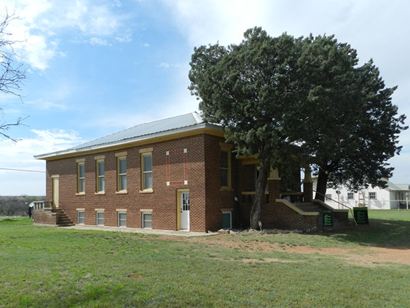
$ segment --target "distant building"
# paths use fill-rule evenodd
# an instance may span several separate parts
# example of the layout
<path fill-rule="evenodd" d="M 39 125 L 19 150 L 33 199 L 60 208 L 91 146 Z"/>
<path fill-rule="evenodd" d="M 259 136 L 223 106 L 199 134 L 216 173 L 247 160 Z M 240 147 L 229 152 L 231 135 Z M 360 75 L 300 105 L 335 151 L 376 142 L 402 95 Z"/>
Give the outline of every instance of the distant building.
<path fill-rule="evenodd" d="M 387 181 L 387 188 L 373 187 L 369 187 L 365 189 L 362 189 L 356 192 L 350 190 L 345 186 L 340 186 L 335 189 L 328 188 L 326 192 L 326 203 L 335 208 L 344 208 L 340 203 L 344 204 L 350 207 L 359 206 L 360 203 L 371 209 L 410 209 L 410 184 L 397 184 Z M 314 190 L 315 188 L 315 181 L 314 183 Z"/>

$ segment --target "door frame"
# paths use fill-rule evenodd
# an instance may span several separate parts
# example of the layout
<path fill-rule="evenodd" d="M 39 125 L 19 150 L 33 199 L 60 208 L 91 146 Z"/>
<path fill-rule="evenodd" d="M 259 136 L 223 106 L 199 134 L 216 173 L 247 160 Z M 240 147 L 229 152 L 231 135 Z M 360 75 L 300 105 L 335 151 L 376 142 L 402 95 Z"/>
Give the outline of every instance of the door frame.
<path fill-rule="evenodd" d="M 59 208 L 59 202 L 60 198 L 59 193 L 59 175 L 51 175 L 51 183 L 52 201 L 54 207 Z M 55 203 L 55 190 L 54 183 L 57 182 L 57 201 L 59 201 Z"/>
<path fill-rule="evenodd" d="M 191 192 L 189 191 L 191 190 L 183 188 L 185 189 L 177 189 L 176 192 L 177 196 L 176 213 L 177 220 L 176 218 L 176 228 L 178 231 L 181 230 L 181 196 L 183 192 Z M 188 230 L 186 231 L 190 231 L 190 215 L 191 209 L 189 212 L 189 221 Z M 191 195 L 190 197 L 190 202 L 191 200 Z"/>

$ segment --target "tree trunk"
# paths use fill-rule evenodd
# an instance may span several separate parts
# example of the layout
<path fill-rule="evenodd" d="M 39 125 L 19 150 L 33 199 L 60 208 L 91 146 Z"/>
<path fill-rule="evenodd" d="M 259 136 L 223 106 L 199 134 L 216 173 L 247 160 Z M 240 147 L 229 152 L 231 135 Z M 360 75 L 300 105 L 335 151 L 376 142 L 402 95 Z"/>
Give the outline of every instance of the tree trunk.
<path fill-rule="evenodd" d="M 250 229 L 261 229 L 261 210 L 262 206 L 265 202 L 265 191 L 267 183 L 268 174 L 270 170 L 270 158 L 266 158 L 261 160 L 258 176 L 256 180 L 255 191 L 255 195 L 252 206 L 250 214 Z"/>
<path fill-rule="evenodd" d="M 315 199 L 322 200 L 320 201 L 325 201 L 326 190 L 327 188 L 328 174 L 325 170 L 321 169 L 320 168 L 319 172 L 316 190 Z"/>

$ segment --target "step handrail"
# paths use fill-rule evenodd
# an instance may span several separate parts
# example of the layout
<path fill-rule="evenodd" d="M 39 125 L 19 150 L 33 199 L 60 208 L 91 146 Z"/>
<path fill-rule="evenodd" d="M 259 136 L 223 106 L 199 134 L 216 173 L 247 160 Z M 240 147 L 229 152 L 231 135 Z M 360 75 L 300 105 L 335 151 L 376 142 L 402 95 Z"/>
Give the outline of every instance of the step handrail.
<path fill-rule="evenodd" d="M 345 204 L 335 200 L 331 198 L 328 198 L 323 194 L 313 189 L 312 190 L 312 191 L 318 194 L 323 197 L 326 202 L 326 198 L 328 200 L 332 200 L 332 201 L 337 203 L 338 204 L 343 205 L 341 206 L 347 208 L 349 212 L 350 212 L 352 217 L 355 224 L 358 225 L 357 221 L 356 221 L 354 216 L 353 209 Z"/>

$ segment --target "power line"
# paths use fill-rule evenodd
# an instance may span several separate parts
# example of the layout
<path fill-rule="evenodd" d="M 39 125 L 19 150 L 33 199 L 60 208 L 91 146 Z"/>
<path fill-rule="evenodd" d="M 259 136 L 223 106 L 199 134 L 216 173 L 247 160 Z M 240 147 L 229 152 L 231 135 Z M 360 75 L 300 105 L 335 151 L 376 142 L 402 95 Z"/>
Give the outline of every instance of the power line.
<path fill-rule="evenodd" d="M 25 172 L 41 173 L 45 173 L 45 171 L 38 170 L 24 169 L 20 169 L 8 168 L 4 168 L 0 167 L 0 170 L 8 171 Z"/>

